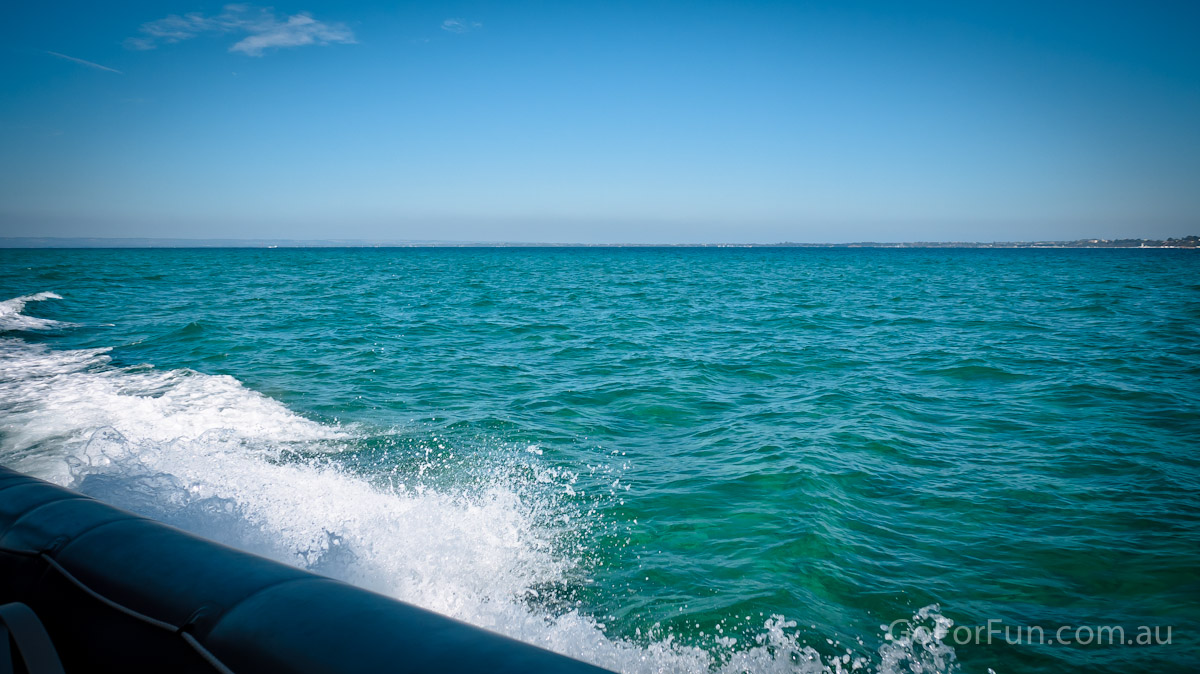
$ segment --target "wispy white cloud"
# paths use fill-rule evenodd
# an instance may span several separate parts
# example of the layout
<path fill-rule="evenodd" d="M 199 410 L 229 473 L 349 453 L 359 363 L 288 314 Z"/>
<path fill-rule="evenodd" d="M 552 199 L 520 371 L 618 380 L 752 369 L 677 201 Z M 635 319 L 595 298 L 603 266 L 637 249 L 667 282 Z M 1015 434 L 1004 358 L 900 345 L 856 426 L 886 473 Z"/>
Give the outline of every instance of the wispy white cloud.
<path fill-rule="evenodd" d="M 441 28 L 446 31 L 460 34 L 469 32 L 478 29 L 482 27 L 482 23 L 475 21 L 466 21 L 462 19 L 454 18 L 450 18 L 443 21 Z"/>
<path fill-rule="evenodd" d="M 143 24 L 139 30 L 140 36 L 127 39 L 124 46 L 131 49 L 150 50 L 164 44 L 172 44 L 204 34 L 222 34 L 245 35 L 228 48 L 229 52 L 240 52 L 250 56 L 261 56 L 265 50 L 309 45 L 348 44 L 355 43 L 354 33 L 344 23 L 318 21 L 306 12 L 278 18 L 272 9 L 230 4 L 224 7 L 220 14 L 206 15 L 199 13 L 173 15 Z"/>
<path fill-rule="evenodd" d="M 96 69 L 119 74 L 124 74 L 122 71 L 92 62 L 60 53 L 51 51 L 46 51 L 47 54 L 79 64 Z"/>

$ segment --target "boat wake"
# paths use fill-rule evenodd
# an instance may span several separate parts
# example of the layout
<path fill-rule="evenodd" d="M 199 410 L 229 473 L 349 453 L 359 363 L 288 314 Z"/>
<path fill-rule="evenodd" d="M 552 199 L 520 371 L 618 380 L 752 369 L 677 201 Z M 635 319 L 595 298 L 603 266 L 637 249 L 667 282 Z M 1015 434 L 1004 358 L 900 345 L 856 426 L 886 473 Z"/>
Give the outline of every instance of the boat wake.
<path fill-rule="evenodd" d="M 588 581 L 580 563 L 589 513 L 572 512 L 571 475 L 545 466 L 537 453 L 516 448 L 495 458 L 464 460 L 445 439 L 431 436 L 399 448 L 408 456 L 376 470 L 364 470 L 338 460 L 342 453 L 355 451 L 370 434 L 361 428 L 320 423 L 299 415 L 231 377 L 141 366 L 117 367 L 104 349 L 58 350 L 10 336 L 0 340 L 0 463 L 221 542 L 358 585 L 515 638 L 621 672 L 942 672 L 954 669 L 954 651 L 942 641 L 948 621 L 928 609 L 913 618 L 930 626 L 872 650 L 862 645 L 837 653 L 821 653 L 800 641 L 793 622 L 771 615 L 751 644 L 724 637 L 708 649 L 681 643 L 669 633 L 634 640 L 612 637 L 574 593 Z M 58 298 L 51 292 L 0 302 L 0 328 L 7 331 L 57 328 L 63 324 L 22 315 L 25 302 Z M 438 479 L 454 469 L 456 480 Z"/>
<path fill-rule="evenodd" d="M 53 320 L 28 316 L 22 313 L 26 303 L 43 301 L 62 298 L 54 292 L 42 292 L 36 294 L 18 297 L 0 302 L 0 331 L 42 330 L 60 327 L 69 327 L 68 324 Z"/>

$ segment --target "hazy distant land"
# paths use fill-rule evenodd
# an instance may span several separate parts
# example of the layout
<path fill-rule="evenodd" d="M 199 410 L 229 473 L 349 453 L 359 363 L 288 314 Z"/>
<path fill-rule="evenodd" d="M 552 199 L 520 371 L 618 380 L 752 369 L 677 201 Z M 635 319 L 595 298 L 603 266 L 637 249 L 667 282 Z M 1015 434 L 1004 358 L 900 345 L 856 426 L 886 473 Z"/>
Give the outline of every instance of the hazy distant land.
<path fill-rule="evenodd" d="M 1194 235 L 1180 238 L 1156 239 L 1084 239 L 1069 241 L 963 242 L 878 242 L 826 243 L 783 242 L 775 243 L 670 243 L 648 244 L 620 243 L 601 244 L 526 242 L 474 242 L 423 240 L 321 239 L 307 240 L 281 239 L 90 238 L 60 237 L 0 237 L 0 248 L 273 248 L 386 247 L 678 247 L 700 248 L 719 247 L 767 248 L 790 247 L 815 248 L 986 248 L 1010 249 L 1031 248 L 1183 248 L 1194 249 L 1200 246 L 1200 236 Z"/>

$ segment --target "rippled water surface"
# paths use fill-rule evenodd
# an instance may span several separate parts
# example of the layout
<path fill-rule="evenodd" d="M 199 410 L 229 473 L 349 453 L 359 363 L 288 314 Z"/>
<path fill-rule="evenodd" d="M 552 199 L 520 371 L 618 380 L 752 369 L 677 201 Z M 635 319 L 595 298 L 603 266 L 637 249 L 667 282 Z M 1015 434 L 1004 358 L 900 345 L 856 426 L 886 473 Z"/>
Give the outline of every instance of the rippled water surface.
<path fill-rule="evenodd" d="M 0 420 L 0 461 L 180 526 L 622 671 L 963 671 L 967 672 L 1184 671 L 1197 665 L 1200 593 L 1200 258 L 1195 251 L 1136 250 L 509 249 L 0 251 Z M 953 629 L 988 622 L 1045 626 L 1173 626 L 1170 645 L 1052 645 L 956 643 Z M 929 629 L 887 640 L 881 627 L 900 618 Z"/>

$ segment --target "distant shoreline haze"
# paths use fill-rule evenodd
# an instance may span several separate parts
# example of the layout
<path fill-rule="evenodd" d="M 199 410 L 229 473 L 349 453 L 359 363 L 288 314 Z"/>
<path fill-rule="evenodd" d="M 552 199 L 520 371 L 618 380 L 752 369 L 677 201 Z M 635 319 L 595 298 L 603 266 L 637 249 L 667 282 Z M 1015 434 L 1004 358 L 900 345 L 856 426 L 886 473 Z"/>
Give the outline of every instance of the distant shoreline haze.
<path fill-rule="evenodd" d="M 1042 248 L 1159 248 L 1194 249 L 1200 246 L 1200 236 L 1192 235 L 1180 238 L 1156 239 L 1083 239 L 1064 241 L 968 242 L 860 242 L 844 243 L 796 242 L 760 243 L 560 243 L 534 242 L 409 240 L 331 239 L 228 239 L 53 237 L 0 237 L 0 248 L 18 249 L 39 248 L 257 248 L 414 247 L 469 247 L 624 248 L 647 248 L 664 247 L 697 248 L 934 248 L 1019 249 Z"/>

